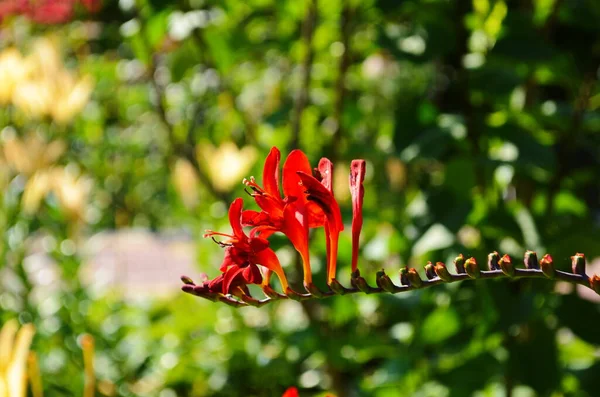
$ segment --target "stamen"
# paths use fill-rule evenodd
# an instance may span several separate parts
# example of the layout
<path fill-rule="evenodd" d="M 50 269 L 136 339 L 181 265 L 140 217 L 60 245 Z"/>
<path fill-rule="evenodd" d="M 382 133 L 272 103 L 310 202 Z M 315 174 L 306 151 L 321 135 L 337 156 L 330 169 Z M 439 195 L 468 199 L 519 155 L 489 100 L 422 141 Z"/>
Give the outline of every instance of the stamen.
<path fill-rule="evenodd" d="M 215 237 L 211 237 L 212 240 L 218 245 L 223 248 L 226 247 L 232 246 L 234 244 L 230 244 L 224 243 L 215 239 Z"/>
<path fill-rule="evenodd" d="M 255 179 L 254 177 L 250 177 L 250 179 L 243 178 L 243 184 L 255 191 L 257 193 L 262 195 L 266 194 L 263 188 L 257 184 Z"/>
<path fill-rule="evenodd" d="M 233 235 L 219 232 L 217 232 L 210 230 L 205 230 L 205 235 L 204 233 L 203 238 L 206 238 L 214 236 L 221 236 L 231 238 L 236 238 Z"/>

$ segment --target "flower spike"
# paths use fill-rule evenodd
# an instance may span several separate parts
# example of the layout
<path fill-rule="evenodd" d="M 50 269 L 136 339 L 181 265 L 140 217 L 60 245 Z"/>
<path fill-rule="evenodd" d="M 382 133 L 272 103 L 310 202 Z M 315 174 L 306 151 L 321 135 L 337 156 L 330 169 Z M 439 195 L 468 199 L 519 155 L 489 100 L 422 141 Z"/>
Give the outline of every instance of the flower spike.
<path fill-rule="evenodd" d="M 253 177 L 243 180 L 247 190 L 261 210 L 243 210 L 242 198 L 235 199 L 228 210 L 231 233 L 207 231 L 205 236 L 213 239 L 225 251 L 219 274 L 211 280 L 204 274 L 198 284 L 185 275 L 181 277 L 184 292 L 216 302 L 221 302 L 234 307 L 251 306 L 260 307 L 274 300 L 291 299 L 301 301 L 363 292 L 367 294 L 396 293 L 472 279 L 507 278 L 542 278 L 586 286 L 600 295 L 600 275 L 586 275 L 585 256 L 578 253 L 571 257 L 572 272 L 560 270 L 561 266 L 555 266 L 549 254 L 538 260 L 535 251 L 526 251 L 523 262 L 524 267 L 518 268 L 508 255 L 501 256 L 495 251 L 487 256 L 487 270 L 480 269 L 475 258 L 466 258 L 461 254 L 454 259 L 456 273 L 452 274 L 443 262 L 427 262 L 424 268 L 425 278 L 421 278 L 417 269 L 406 267 L 400 270 L 400 285 L 396 285 L 383 270 L 375 275 L 375 287 L 370 285 L 358 269 L 358 247 L 363 220 L 362 210 L 364 193 L 365 160 L 352 160 L 349 180 L 352 199 L 352 270 L 349 288 L 345 287 L 335 278 L 336 274 L 339 233 L 344 227 L 339 206 L 333 194 L 333 163 L 324 157 L 313 172 L 305 154 L 299 150 L 291 151 L 280 172 L 281 154 L 275 147 L 270 150 L 263 168 L 263 186 L 259 185 Z M 282 267 L 268 240 L 275 233 L 283 233 L 302 257 L 305 292 L 297 292 L 289 286 Z M 325 230 L 327 254 L 327 289 L 323 290 L 312 282 L 309 247 L 309 229 L 322 226 Z M 259 284 L 265 297 L 256 299 L 250 293 L 249 284 Z M 270 282 L 273 272 L 279 277 L 283 294 L 274 290 Z M 280 173 L 284 176 L 280 182 Z"/>
<path fill-rule="evenodd" d="M 365 174 L 366 164 L 365 160 L 353 160 L 350 169 L 350 188 L 352 200 L 352 210 L 353 214 L 352 225 L 352 271 L 356 271 L 358 264 L 358 256 L 360 232 L 361 232 L 363 223 L 362 209 L 363 205 L 364 191 L 363 183 Z"/>

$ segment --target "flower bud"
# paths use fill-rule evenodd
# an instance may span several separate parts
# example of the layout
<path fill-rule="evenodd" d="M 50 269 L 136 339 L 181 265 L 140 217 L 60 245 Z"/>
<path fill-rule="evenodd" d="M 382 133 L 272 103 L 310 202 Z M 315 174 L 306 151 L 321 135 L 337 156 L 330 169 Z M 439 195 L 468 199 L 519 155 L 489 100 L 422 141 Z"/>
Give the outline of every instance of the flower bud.
<path fill-rule="evenodd" d="M 303 295 L 298 293 L 289 287 L 288 287 L 285 292 L 285 295 L 289 297 L 291 299 L 297 301 L 301 301 L 304 297 Z"/>
<path fill-rule="evenodd" d="M 427 279 L 431 280 L 432 279 L 436 277 L 434 266 L 432 263 L 433 262 L 428 262 L 425 266 L 424 268 Z"/>
<path fill-rule="evenodd" d="M 329 285 L 332 291 L 339 295 L 344 295 L 346 292 L 346 288 L 340 284 L 338 280 L 337 282 L 337 279 L 333 278 L 329 284 Z"/>
<path fill-rule="evenodd" d="M 461 254 L 460 254 L 454 259 L 454 263 L 456 268 L 456 272 L 459 274 L 463 274 L 466 272 L 464 267 L 465 261 L 464 256 Z"/>
<path fill-rule="evenodd" d="M 469 276 L 470 277 L 475 279 L 480 277 L 481 276 L 481 272 L 478 266 L 475 258 L 471 257 L 470 258 L 466 260 L 464 266 L 465 266 L 465 270 L 466 272 Z"/>
<path fill-rule="evenodd" d="M 362 277 L 359 277 L 351 279 L 351 282 L 354 287 L 358 289 L 362 292 L 366 294 L 370 294 L 372 291 L 371 292 L 371 287 L 367 284 L 366 280 Z"/>
<path fill-rule="evenodd" d="M 600 295 L 600 277 L 599 275 L 595 275 L 590 278 L 590 285 L 593 290 L 598 294 Z"/>
<path fill-rule="evenodd" d="M 444 263 L 441 262 L 437 262 L 435 266 L 435 272 L 439 278 L 446 282 L 450 282 L 452 281 L 452 277 Z"/>
<path fill-rule="evenodd" d="M 497 251 L 491 252 L 493 253 L 488 254 L 488 269 L 491 271 L 500 269 L 499 265 L 499 261 L 500 257 Z"/>
<path fill-rule="evenodd" d="M 554 278 L 556 273 L 552 257 L 548 254 L 547 254 L 543 256 L 543 257 L 540 261 L 540 265 L 541 269 L 545 276 L 551 279 Z"/>
<path fill-rule="evenodd" d="M 312 283 L 306 283 L 305 286 L 306 291 L 316 298 L 321 298 L 323 297 L 323 293 L 317 286 Z"/>
<path fill-rule="evenodd" d="M 241 300 L 251 306 L 258 307 L 262 306 L 261 302 L 250 295 L 244 294 L 246 293 L 242 293 L 240 296 Z"/>
<path fill-rule="evenodd" d="M 572 270 L 574 274 L 585 275 L 586 273 L 586 262 L 585 255 L 581 253 L 577 253 L 576 255 L 572 256 L 571 255 L 572 265 Z"/>
<path fill-rule="evenodd" d="M 408 286 L 410 285 L 410 283 L 407 276 L 408 272 L 408 267 L 403 267 L 405 268 L 401 268 L 399 272 L 400 281 L 401 285 Z"/>
<path fill-rule="evenodd" d="M 268 285 L 263 285 L 265 286 L 262 286 L 263 293 L 268 297 L 272 299 L 276 299 L 285 298 L 285 296 L 283 296 L 275 291 L 272 287 Z"/>
<path fill-rule="evenodd" d="M 377 273 L 376 278 L 376 282 L 378 286 L 387 292 L 394 293 L 395 291 L 395 286 L 387 274 L 382 270 L 378 272 Z"/>
<path fill-rule="evenodd" d="M 420 277 L 416 269 L 412 268 L 408 268 L 407 276 L 410 286 L 412 286 L 415 288 L 419 288 L 423 286 L 423 281 Z"/>
<path fill-rule="evenodd" d="M 539 269 L 539 266 L 536 252 L 529 250 L 525 252 L 524 259 L 524 264 L 526 269 Z"/>
<path fill-rule="evenodd" d="M 503 273 L 510 277 L 514 276 L 515 272 L 514 265 L 513 267 L 512 261 L 509 255 L 505 254 L 499 261 L 498 264 Z"/>
<path fill-rule="evenodd" d="M 183 275 L 181 277 L 181 281 L 186 285 L 195 285 L 193 281 L 190 277 Z"/>

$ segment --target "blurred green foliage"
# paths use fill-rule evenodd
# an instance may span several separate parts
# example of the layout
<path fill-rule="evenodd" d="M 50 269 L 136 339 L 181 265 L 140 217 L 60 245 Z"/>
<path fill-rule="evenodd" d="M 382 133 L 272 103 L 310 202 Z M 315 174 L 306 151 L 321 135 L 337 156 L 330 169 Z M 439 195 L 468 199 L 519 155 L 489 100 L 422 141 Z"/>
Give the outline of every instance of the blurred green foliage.
<path fill-rule="evenodd" d="M 360 269 L 367 277 L 384 267 L 390 275 L 406 264 L 421 269 L 427 260 L 448 262 L 460 252 L 483 259 L 493 249 L 519 258 L 526 248 L 552 254 L 559 269 L 568 269 L 570 254 L 585 252 L 590 261 L 600 256 L 600 84 L 600 3 L 593 0 L 466 1 L 312 0 L 179 0 L 106 0 L 100 11 L 57 26 L 36 25 L 19 16 L 4 20 L 0 29 L 2 51 L 17 47 L 24 59 L 35 50 L 36 38 L 51 37 L 69 74 L 93 78 L 91 98 L 76 95 L 57 110 L 81 108 L 59 120 L 51 113 L 34 113 L 31 106 L 40 103 L 46 82 L 30 89 L 19 103 L 8 99 L 0 111 L 2 158 L 0 319 L 34 323 L 37 330 L 32 349 L 39 354 L 45 395 L 81 396 L 84 374 L 79 337 L 85 332 L 95 337 L 98 396 L 279 396 L 289 385 L 297 385 L 306 396 L 329 390 L 340 396 L 598 396 L 600 310 L 596 300 L 545 281 L 470 281 L 392 296 L 349 296 L 302 304 L 292 301 L 237 310 L 179 293 L 178 275 L 168 272 L 173 290 L 166 297 L 149 287 L 135 288 L 135 280 L 101 291 L 79 277 L 89 258 L 84 248 L 92 235 L 116 229 L 146 228 L 161 236 L 182 233 L 195 241 L 198 271 L 215 276 L 223 251 L 200 237 L 204 229 L 227 229 L 226 208 L 234 197 L 243 195 L 241 177 L 261 174 L 262 160 L 273 144 L 285 151 L 298 146 L 315 162 L 326 155 L 336 163 L 336 189 L 346 223 L 352 219 L 346 175 L 351 158 L 365 158 L 368 163 Z M 319 230 L 312 242 L 317 284 L 325 285 L 323 235 Z M 338 268 L 343 282 L 349 281 L 350 237 L 348 229 L 341 236 Z M 300 283 L 289 244 L 282 239 L 273 242 L 294 283 Z M 41 256 L 58 265 L 52 283 L 31 264 Z"/>

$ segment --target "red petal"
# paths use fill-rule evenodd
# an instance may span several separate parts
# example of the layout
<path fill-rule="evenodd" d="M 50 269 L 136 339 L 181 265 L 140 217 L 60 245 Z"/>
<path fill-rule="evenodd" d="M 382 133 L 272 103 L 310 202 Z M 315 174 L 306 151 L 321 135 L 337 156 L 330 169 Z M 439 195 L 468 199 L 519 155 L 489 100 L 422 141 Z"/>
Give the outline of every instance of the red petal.
<path fill-rule="evenodd" d="M 262 238 L 266 239 L 272 235 L 274 233 L 279 230 L 279 229 L 269 225 L 262 225 L 254 228 L 250 231 L 250 235 L 252 239 L 258 236 Z"/>
<path fill-rule="evenodd" d="M 263 180 L 264 190 L 269 194 L 275 197 L 280 197 L 279 184 L 279 174 L 280 152 L 276 147 L 272 147 L 270 152 L 265 161 L 263 172 Z"/>
<path fill-rule="evenodd" d="M 333 164 L 330 160 L 326 158 L 322 158 L 319 163 L 318 170 L 321 175 L 321 184 L 324 186 L 333 194 L 333 184 L 332 180 L 333 176 Z"/>
<path fill-rule="evenodd" d="M 352 199 L 353 220 L 352 221 L 352 270 L 353 272 L 357 270 L 358 253 L 360 233 L 363 225 L 362 206 L 363 208 L 364 188 L 363 183 L 365 174 L 366 164 L 365 160 L 353 160 L 351 164 L 350 173 L 350 188 Z"/>
<path fill-rule="evenodd" d="M 262 212 L 251 210 L 243 210 L 242 215 L 241 222 L 243 226 L 255 226 L 267 224 L 269 223 L 270 219 L 269 215 L 267 213 L 260 211 Z"/>
<path fill-rule="evenodd" d="M 308 227 L 307 214 L 302 207 L 298 208 L 293 202 L 286 205 L 284 212 L 284 220 L 281 231 L 285 234 L 302 257 L 304 270 L 304 281 L 308 283 L 312 282 L 312 275 L 310 267 L 310 259 L 308 247 Z"/>
<path fill-rule="evenodd" d="M 225 254 L 220 269 L 221 272 L 225 272 L 229 267 L 236 264 L 234 252 L 233 253 L 234 249 L 233 247 L 227 247 L 225 250 Z"/>
<path fill-rule="evenodd" d="M 326 218 L 325 214 L 319 205 L 314 202 L 308 201 L 305 206 L 306 211 L 308 219 L 308 228 L 315 228 L 323 226 L 325 222 Z"/>
<path fill-rule="evenodd" d="M 297 388 L 293 387 L 291 387 L 287 389 L 282 396 L 283 397 L 299 397 L 298 391 Z"/>
<path fill-rule="evenodd" d="M 228 269 L 223 275 L 223 288 L 222 293 L 227 294 L 232 292 L 233 287 L 244 285 L 242 273 L 245 269 L 235 266 Z"/>
<path fill-rule="evenodd" d="M 311 175 L 301 172 L 296 172 L 301 180 L 307 199 L 316 203 L 322 209 L 331 225 L 339 230 L 343 230 L 343 224 L 341 216 L 341 212 L 338 204 L 331 192 L 315 178 Z"/>
<path fill-rule="evenodd" d="M 254 253 L 257 253 L 266 249 L 269 247 L 269 243 L 265 238 L 259 237 L 249 238 L 249 243 L 251 248 Z"/>
<path fill-rule="evenodd" d="M 214 279 L 206 283 L 205 284 L 209 291 L 215 293 L 219 293 L 223 292 L 223 280 L 224 278 L 222 273 L 221 275 L 220 275 Z"/>
<path fill-rule="evenodd" d="M 288 156 L 283 167 L 283 190 L 286 197 L 290 196 L 295 197 L 301 200 L 304 200 L 303 188 L 300 185 L 300 180 L 297 174 L 298 170 L 307 174 L 311 174 L 312 172 L 308 159 L 302 151 L 298 150 L 293 150 Z"/>
<path fill-rule="evenodd" d="M 242 241 L 246 239 L 246 237 L 243 231 L 241 221 L 242 223 L 242 216 L 243 200 L 240 198 L 236 198 L 233 202 L 230 207 L 229 212 L 229 220 L 234 234 L 237 239 Z"/>
<path fill-rule="evenodd" d="M 254 198 L 257 204 L 264 212 L 268 213 L 272 217 L 282 217 L 283 200 L 279 196 L 261 195 L 256 194 Z"/>
<path fill-rule="evenodd" d="M 247 284 L 260 284 L 262 281 L 262 276 L 259 269 L 256 265 L 250 264 L 252 265 L 250 265 L 243 269 L 242 276 L 246 283 Z"/>
<path fill-rule="evenodd" d="M 256 254 L 254 259 L 256 263 L 261 265 L 279 275 L 284 272 L 277 257 L 273 250 L 269 248 L 261 251 Z"/>

